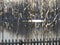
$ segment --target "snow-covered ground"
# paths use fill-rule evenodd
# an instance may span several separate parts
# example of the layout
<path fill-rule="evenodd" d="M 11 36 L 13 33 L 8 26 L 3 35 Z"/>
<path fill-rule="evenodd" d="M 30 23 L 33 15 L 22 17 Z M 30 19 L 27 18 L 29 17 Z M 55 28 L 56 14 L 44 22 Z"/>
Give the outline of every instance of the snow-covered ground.
<path fill-rule="evenodd" d="M 6 40 L 7 38 L 7 40 L 11 39 L 9 40 L 16 39 L 25 39 L 19 35 L 18 36 L 17 38 L 16 34 L 14 34 L 6 30 L 4 30 L 3 33 L 3 39 Z M 2 32 L 0 30 L 0 42 L 2 39 Z"/>
<path fill-rule="evenodd" d="M 10 38 L 10 40 L 15 39 L 25 39 L 24 35 L 23 37 L 20 35 L 16 36 L 18 35 L 14 34 L 13 33 L 8 31 L 4 29 L 3 33 L 3 37 L 4 41 L 5 39 L 9 40 Z M 31 36 L 30 40 L 31 38 L 34 39 L 39 38 L 37 39 L 43 38 L 42 32 L 38 31 L 36 32 L 34 34 L 34 31 L 31 35 Z M 50 35 L 50 37 L 53 37 L 51 38 L 56 37 L 55 34 L 52 33 L 54 32 L 51 32 L 47 35 L 49 36 L 50 33 L 51 34 L 53 35 Z M 0 30 L 0 42 L 2 39 L 2 32 Z M 46 35 L 45 34 L 46 38 L 48 37 Z M 38 35 L 37 36 L 37 34 L 38 34 Z"/>

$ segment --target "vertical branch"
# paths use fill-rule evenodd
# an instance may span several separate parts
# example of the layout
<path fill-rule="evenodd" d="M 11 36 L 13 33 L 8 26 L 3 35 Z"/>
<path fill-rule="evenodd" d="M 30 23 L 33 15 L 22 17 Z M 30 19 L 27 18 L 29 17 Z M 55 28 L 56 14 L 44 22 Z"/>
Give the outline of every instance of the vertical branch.
<path fill-rule="evenodd" d="M 2 41 L 4 38 L 4 1 L 1 3 L 3 3 L 2 12 L 3 12 L 2 15 Z"/>

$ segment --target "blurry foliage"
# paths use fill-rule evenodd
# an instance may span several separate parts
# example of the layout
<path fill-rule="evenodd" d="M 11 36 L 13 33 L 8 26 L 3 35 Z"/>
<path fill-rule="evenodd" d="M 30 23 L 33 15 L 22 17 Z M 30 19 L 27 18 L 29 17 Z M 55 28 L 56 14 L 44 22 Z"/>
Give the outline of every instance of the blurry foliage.
<path fill-rule="evenodd" d="M 46 0 L 41 2 L 41 4 L 38 3 L 38 1 L 32 3 L 35 3 L 33 9 L 31 3 L 28 2 L 28 1 L 27 2 L 23 2 L 19 4 L 18 3 L 10 2 L 9 3 L 6 3 L 3 5 L 3 3 L 2 3 L 2 8 L 0 8 L 0 15 L 2 15 L 3 18 L 3 23 L 4 25 L 3 25 L 5 28 L 8 27 L 8 29 L 10 29 L 13 30 L 13 33 L 15 31 L 15 32 L 19 32 L 17 34 L 19 33 L 22 32 L 23 35 L 23 31 L 25 31 L 26 30 L 26 32 L 28 32 L 28 33 L 25 34 L 28 34 L 30 32 L 29 30 L 32 30 L 32 29 L 37 27 L 40 28 L 40 25 L 42 28 L 47 28 L 45 30 L 50 30 L 51 28 L 54 28 L 54 26 L 58 23 L 56 23 L 57 21 L 56 21 L 57 20 L 57 16 L 59 12 L 58 12 L 59 9 L 55 3 L 55 2 L 49 1 L 49 3 Z M 32 19 L 43 19 L 44 21 L 43 23 L 38 23 L 38 25 L 37 26 L 35 26 L 35 23 L 32 22 L 31 23 L 28 22 L 29 19 L 33 20 Z M 23 22 L 23 20 L 27 20 L 27 22 Z M 6 10 L 7 12 L 3 11 Z M 1 4 L 0 4 L 0 7 L 1 7 Z M 52 3 L 50 4 L 50 3 Z M 1 14 L 1 13 L 3 13 Z M 9 24 L 7 25 L 7 24 Z M 52 26 L 52 25 L 54 25 Z M 55 22 L 56 21 L 56 22 Z M 29 32 L 28 31 L 29 31 Z"/>

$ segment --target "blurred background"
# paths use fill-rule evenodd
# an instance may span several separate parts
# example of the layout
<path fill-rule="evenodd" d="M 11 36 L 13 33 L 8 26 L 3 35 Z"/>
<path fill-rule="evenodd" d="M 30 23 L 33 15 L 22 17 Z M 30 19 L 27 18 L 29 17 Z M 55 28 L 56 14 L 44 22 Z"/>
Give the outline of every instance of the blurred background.
<path fill-rule="evenodd" d="M 60 0 L 0 0 L 0 40 L 5 39 L 3 40 L 8 39 L 32 39 L 47 38 L 59 38 L 60 37 L 59 33 L 60 35 Z"/>

